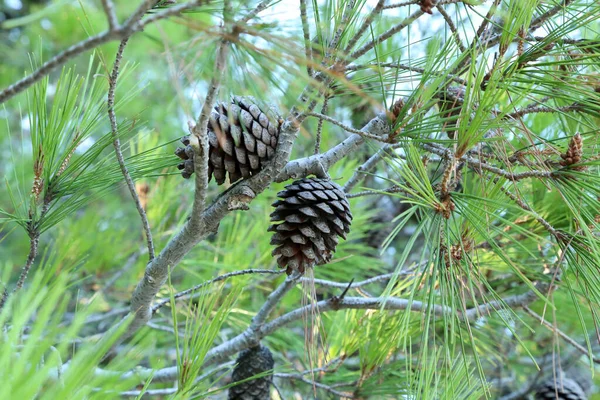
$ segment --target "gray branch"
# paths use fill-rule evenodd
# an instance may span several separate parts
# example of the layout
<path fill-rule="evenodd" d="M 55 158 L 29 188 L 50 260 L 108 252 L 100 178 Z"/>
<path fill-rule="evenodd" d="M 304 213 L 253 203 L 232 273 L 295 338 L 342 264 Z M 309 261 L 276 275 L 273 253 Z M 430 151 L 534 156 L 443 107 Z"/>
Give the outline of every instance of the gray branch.
<path fill-rule="evenodd" d="M 115 27 L 97 35 L 91 37 L 73 45 L 44 63 L 36 70 L 22 79 L 0 91 L 0 104 L 6 101 L 29 87 L 69 60 L 84 52 L 90 50 L 110 41 L 122 39 L 129 36 L 134 33 L 142 30 L 147 25 L 179 13 L 183 11 L 201 4 L 204 0 L 194 0 L 156 13 L 142 21 L 131 20 L 131 16 L 123 25 Z"/>

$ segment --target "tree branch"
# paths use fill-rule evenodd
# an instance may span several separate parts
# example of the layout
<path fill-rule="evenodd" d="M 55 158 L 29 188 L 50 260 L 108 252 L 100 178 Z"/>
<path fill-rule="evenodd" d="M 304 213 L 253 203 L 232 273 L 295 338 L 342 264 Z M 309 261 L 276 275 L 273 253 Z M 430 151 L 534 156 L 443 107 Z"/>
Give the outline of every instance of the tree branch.
<path fill-rule="evenodd" d="M 113 0 L 102 0 L 102 5 L 106 14 L 109 26 L 109 30 L 115 30 L 115 29 L 118 25 L 118 21 L 115 12 L 114 5 L 112 1 Z"/>
<path fill-rule="evenodd" d="M 274 180 L 276 182 L 281 182 L 291 178 L 295 179 L 306 176 L 310 174 L 317 174 L 323 171 L 327 171 L 331 166 L 345 157 L 349 154 L 357 150 L 360 145 L 364 142 L 364 137 L 360 134 L 353 134 L 346 139 L 326 152 L 316 155 L 295 160 L 288 162 Z M 367 123 L 360 132 L 367 133 L 373 136 L 382 137 L 389 134 L 391 130 L 385 114 L 380 114 Z"/>
<path fill-rule="evenodd" d="M 36 70 L 22 79 L 0 91 L 0 104 L 6 101 L 29 87 L 47 75 L 56 68 L 62 65 L 67 61 L 86 51 L 90 50 L 110 41 L 115 40 L 120 40 L 131 35 L 133 33 L 141 30 L 147 25 L 176 14 L 200 4 L 204 0 L 195 0 L 183 4 L 171 7 L 163 11 L 158 12 L 141 22 L 132 20 L 131 17 L 122 25 L 106 31 L 102 33 L 81 41 L 73 45 L 44 63 Z"/>
<path fill-rule="evenodd" d="M 123 156 L 118 131 L 118 127 L 114 109 L 115 93 L 119 72 L 120 64 L 124 50 L 130 37 L 126 37 L 121 42 L 116 54 L 112 72 L 109 78 L 109 87 L 107 99 L 108 114 L 112 131 L 113 144 L 118 162 L 130 193 L 142 222 L 142 226 L 146 237 L 149 258 L 150 262 L 155 257 L 153 240 L 150 225 L 145 210 L 141 203 L 133 180 L 130 175 Z"/>
<path fill-rule="evenodd" d="M 236 271 L 221 275 L 216 277 L 212 279 L 199 284 L 194 286 L 193 287 L 177 293 L 173 295 L 173 299 L 187 298 L 187 295 L 195 292 L 199 289 L 217 282 L 225 280 L 232 277 L 237 276 L 251 274 L 266 274 L 279 275 L 286 271 L 284 270 L 278 270 L 256 269 L 248 269 L 244 270 Z M 160 301 L 155 304 L 152 308 L 153 313 L 155 313 L 162 307 L 170 302 L 170 298 L 168 298 Z"/>
<path fill-rule="evenodd" d="M 548 322 L 544 318 L 533 311 L 529 307 L 523 306 L 524 311 L 539 321 L 543 325 L 553 332 L 560 336 L 567 342 L 584 355 L 591 359 L 595 364 L 600 364 L 600 358 L 589 352 L 586 348 L 570 337 L 562 331 Z"/>

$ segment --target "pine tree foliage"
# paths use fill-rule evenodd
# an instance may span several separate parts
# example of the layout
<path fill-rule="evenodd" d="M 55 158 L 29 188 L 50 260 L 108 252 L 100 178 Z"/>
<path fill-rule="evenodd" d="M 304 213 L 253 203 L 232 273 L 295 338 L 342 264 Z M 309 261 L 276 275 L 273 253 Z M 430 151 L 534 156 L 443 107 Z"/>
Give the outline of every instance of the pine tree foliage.
<path fill-rule="evenodd" d="M 271 398 L 436 399 L 505 399 L 556 398 L 600 398 L 595 371 L 600 361 L 600 154 L 600 3 L 592 0 L 300 0 L 296 1 L 198 0 L 120 2 L 110 1 L 25 1 L 0 5 L 0 280 L 0 398 L 97 399 L 121 398 L 225 399 L 258 381 Z M 294 211 L 280 216 L 272 204 L 300 180 L 332 182 L 348 201 L 353 223 L 336 232 L 342 237 L 322 255 L 304 231 L 294 241 L 284 228 L 304 229 L 307 215 Z M 269 229 L 273 211 L 288 253 L 304 248 L 315 262 L 302 268 L 279 269 Z M 244 375 L 244 353 L 268 347 L 275 365 Z M 319 214 L 314 227 L 335 231 L 335 223 Z M 249 154 L 261 161 L 248 170 Z M 247 148 L 259 138 L 265 148 Z M 252 115 L 245 123 L 238 108 Z M 185 135 L 185 149 L 175 151 Z M 180 179 L 179 163 L 188 179 Z"/>

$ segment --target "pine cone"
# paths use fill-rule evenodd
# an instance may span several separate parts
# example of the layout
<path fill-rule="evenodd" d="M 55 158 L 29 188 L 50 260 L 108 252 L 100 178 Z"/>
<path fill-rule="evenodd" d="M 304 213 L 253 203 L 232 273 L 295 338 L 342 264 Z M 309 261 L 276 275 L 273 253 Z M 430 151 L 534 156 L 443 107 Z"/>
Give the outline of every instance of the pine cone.
<path fill-rule="evenodd" d="M 288 275 L 296 270 L 302 273 L 308 268 L 329 262 L 334 252 L 340 235 L 345 239 L 350 227 L 352 217 L 347 199 L 341 187 L 329 179 L 306 178 L 295 181 L 277 195 L 283 199 L 273 203 L 275 210 L 271 215 L 271 222 L 283 222 L 269 226 L 269 231 L 275 232 L 271 240 L 271 244 L 277 246 L 271 254 L 277 257 L 278 267 L 285 268 Z"/>
<path fill-rule="evenodd" d="M 194 172 L 193 151 L 192 147 L 190 145 L 189 136 L 184 136 L 180 141 L 187 147 L 183 148 L 180 147 L 176 149 L 175 154 L 184 161 L 177 166 L 179 170 L 181 170 L 182 178 L 189 179 Z"/>
<path fill-rule="evenodd" d="M 420 3 L 420 8 L 422 12 L 427 13 L 431 15 L 432 13 L 432 9 L 435 5 L 434 1 L 432 0 L 421 0 Z"/>
<path fill-rule="evenodd" d="M 576 133 L 573 137 L 569 143 L 568 149 L 565 153 L 561 154 L 561 158 L 563 159 L 560 163 L 560 165 L 567 167 L 577 163 L 581 162 L 582 157 L 583 153 L 583 140 L 580 134 Z M 580 170 L 585 169 L 580 165 L 579 167 L 574 167 L 571 169 Z"/>
<path fill-rule="evenodd" d="M 542 383 L 536 390 L 534 399 L 538 400 L 587 400 L 587 397 L 580 385 L 574 380 L 569 378 L 564 377 L 561 379 L 556 379 L 552 378 Z"/>
<path fill-rule="evenodd" d="M 271 109 L 269 113 L 262 112 L 253 98 L 235 96 L 229 104 L 218 103 L 211 114 L 208 126 L 209 152 L 209 181 L 213 176 L 219 186 L 225 182 L 227 173 L 231 184 L 243 178 L 247 178 L 260 171 L 264 163 L 272 157 L 275 151 L 280 130 L 281 121 L 276 111 Z M 175 154 L 186 161 L 178 165 L 184 178 L 189 178 L 193 172 L 193 153 L 186 137 L 181 140 L 187 148 L 178 148 Z"/>
<path fill-rule="evenodd" d="M 269 349 L 263 346 L 258 346 L 240 352 L 239 356 L 237 360 L 237 364 L 232 373 L 232 381 L 238 382 L 273 369 L 274 365 L 274 361 L 271 353 Z M 270 399 L 270 386 L 272 382 L 272 375 L 270 374 L 259 378 L 247 381 L 231 387 L 229 390 L 228 400 L 266 400 Z"/>

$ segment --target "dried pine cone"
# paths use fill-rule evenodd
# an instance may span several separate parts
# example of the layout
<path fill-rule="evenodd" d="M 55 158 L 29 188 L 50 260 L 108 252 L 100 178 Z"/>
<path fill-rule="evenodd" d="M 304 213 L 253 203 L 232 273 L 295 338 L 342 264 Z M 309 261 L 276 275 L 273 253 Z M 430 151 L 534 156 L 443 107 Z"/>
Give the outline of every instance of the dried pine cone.
<path fill-rule="evenodd" d="M 232 381 L 238 382 L 273 369 L 274 365 L 274 361 L 271 353 L 269 349 L 263 346 L 258 346 L 240 352 L 239 356 L 237 360 L 237 364 L 232 373 Z M 270 399 L 270 386 L 272 382 L 272 375 L 270 374 L 259 378 L 247 381 L 231 387 L 229 390 L 228 400 L 266 400 Z"/>
<path fill-rule="evenodd" d="M 189 179 L 194 172 L 193 151 L 192 147 L 190 145 L 189 136 L 184 136 L 180 141 L 187 147 L 183 148 L 180 147 L 176 149 L 175 154 L 184 161 L 177 166 L 181 173 L 185 179 Z"/>
<path fill-rule="evenodd" d="M 573 137 L 569 143 L 568 149 L 565 153 L 561 154 L 561 158 L 563 159 L 560 163 L 560 165 L 567 167 L 577 163 L 581 162 L 582 157 L 583 153 L 583 140 L 580 134 L 576 133 Z M 580 170 L 585 169 L 580 165 L 579 167 L 574 167 L 571 169 Z"/>
<path fill-rule="evenodd" d="M 420 8 L 422 12 L 427 13 L 431 15 L 432 13 L 432 9 L 435 5 L 434 1 L 430 0 L 421 0 L 420 3 Z"/>
<path fill-rule="evenodd" d="M 329 262 L 334 252 L 340 235 L 345 239 L 350 227 L 352 217 L 347 199 L 341 187 L 329 179 L 305 178 L 286 186 L 285 190 L 278 193 L 282 200 L 278 200 L 272 204 L 276 209 L 271 215 L 271 222 L 282 222 L 270 226 L 269 231 L 275 232 L 271 240 L 271 244 L 277 246 L 271 254 L 277 257 L 278 267 L 285 268 L 288 275 L 296 270 L 302 273 L 308 268 Z"/>
<path fill-rule="evenodd" d="M 243 178 L 247 178 L 260 171 L 264 163 L 271 158 L 275 151 L 280 130 L 281 121 L 275 110 L 263 112 L 252 98 L 235 96 L 229 104 L 218 103 L 211 114 L 208 126 L 209 152 L 209 181 L 213 176 L 219 185 L 223 184 L 227 174 L 231 184 Z M 178 165 L 184 178 L 189 178 L 193 172 L 193 153 L 188 141 L 186 137 L 181 140 L 187 148 L 178 148 L 175 154 L 186 161 Z"/>
<path fill-rule="evenodd" d="M 587 400 L 587 397 L 585 393 L 578 383 L 574 380 L 569 378 L 564 377 L 561 379 L 556 379 L 552 378 L 544 382 L 544 383 L 537 387 L 535 394 L 535 400 Z"/>

